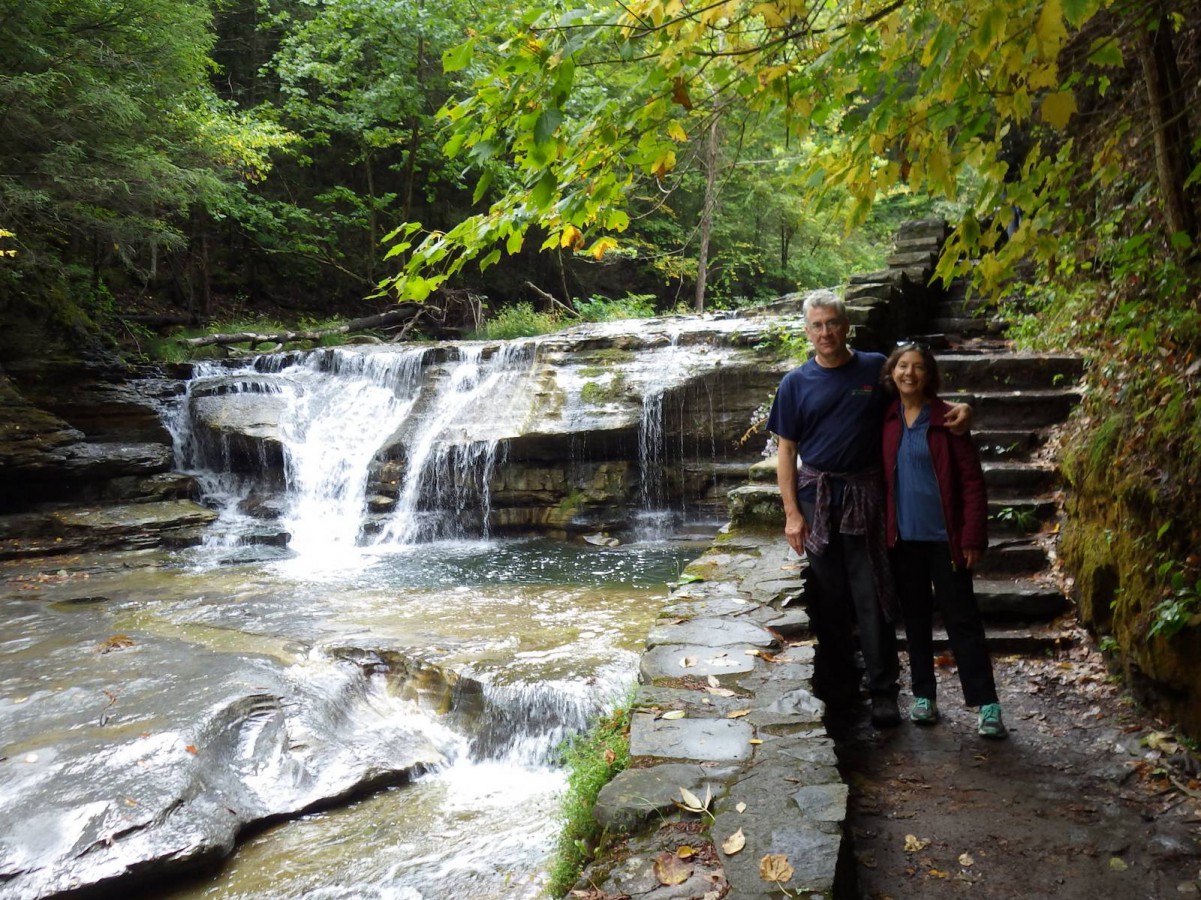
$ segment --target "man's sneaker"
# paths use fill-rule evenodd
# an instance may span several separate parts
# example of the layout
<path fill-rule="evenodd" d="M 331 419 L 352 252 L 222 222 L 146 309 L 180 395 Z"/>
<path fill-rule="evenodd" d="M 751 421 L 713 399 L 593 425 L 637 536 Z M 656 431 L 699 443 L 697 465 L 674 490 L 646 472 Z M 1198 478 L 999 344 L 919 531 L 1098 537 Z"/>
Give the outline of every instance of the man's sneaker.
<path fill-rule="evenodd" d="M 1008 733 L 1007 729 L 1003 722 L 1000 703 L 991 703 L 982 706 L 979 711 L 978 724 L 978 734 L 983 737 L 995 739 L 1003 739 L 1007 737 Z"/>
<path fill-rule="evenodd" d="M 871 703 L 871 719 L 872 725 L 878 728 L 886 728 L 898 726 L 901 721 L 899 709 L 895 697 L 887 696 L 873 696 Z"/>
<path fill-rule="evenodd" d="M 936 702 L 933 698 L 916 697 L 909 712 L 910 721 L 919 725 L 934 725 L 940 718 Z"/>

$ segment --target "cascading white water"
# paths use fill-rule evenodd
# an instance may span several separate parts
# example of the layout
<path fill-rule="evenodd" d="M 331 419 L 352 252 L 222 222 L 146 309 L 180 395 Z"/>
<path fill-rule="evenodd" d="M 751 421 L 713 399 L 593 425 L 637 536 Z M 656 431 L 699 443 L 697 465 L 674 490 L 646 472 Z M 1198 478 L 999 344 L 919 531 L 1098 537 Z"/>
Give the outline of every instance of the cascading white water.
<path fill-rule="evenodd" d="M 419 540 L 462 535 L 467 515 L 487 535 L 490 496 L 489 484 L 497 458 L 499 440 L 486 434 L 489 423 L 529 413 L 537 342 L 503 344 L 485 359 L 482 345 L 466 345 L 459 347 L 460 359 L 450 364 L 423 412 L 420 427 L 412 429 L 404 445 L 405 472 L 396 507 L 374 541 L 376 545 L 409 544 Z"/>
<path fill-rule="evenodd" d="M 679 332 L 673 330 L 669 335 L 669 346 L 662 352 L 658 367 L 653 370 L 653 378 L 644 388 L 639 428 L 639 459 L 641 507 L 638 530 L 641 537 L 649 537 L 661 530 L 663 521 L 671 514 L 667 508 L 667 491 L 665 465 L 664 401 L 667 390 L 687 368 L 687 356 L 679 351 Z"/>
<path fill-rule="evenodd" d="M 502 441 L 487 431 L 494 421 L 521 421 L 531 410 L 537 342 L 511 342 L 488 348 L 481 344 L 456 346 L 457 359 L 426 367 L 427 350 L 338 349 L 258 357 L 235 369 L 213 363 L 199 363 L 172 420 L 180 469 L 196 474 L 207 502 L 219 509 L 221 526 L 211 530 L 208 548 L 235 546 L 255 528 L 258 521 L 242 512 L 249 494 L 269 487 L 251 474 L 236 474 L 228 439 L 199 439 L 190 421 L 193 399 L 210 394 L 279 393 L 287 400 L 271 438 L 278 441 L 284 476 L 281 521 L 293 552 L 303 556 L 330 558 L 364 544 L 387 547 L 487 530 L 490 498 L 489 485 Z M 372 536 L 364 535 L 370 470 L 385 447 L 403 463 L 403 476 L 394 510 Z M 268 472 L 272 466 L 263 458 L 257 472 Z M 267 439 L 256 447 L 263 454 Z"/>
<path fill-rule="evenodd" d="M 395 432 L 413 408 L 421 381 L 424 350 L 419 349 L 385 354 L 335 350 L 330 368 L 312 357 L 290 372 L 290 377 L 301 389 L 293 393 L 288 415 L 281 421 L 288 500 L 284 523 L 291 535 L 289 547 L 299 554 L 328 554 L 357 546 L 363 521 L 370 464 L 383 443 Z"/>

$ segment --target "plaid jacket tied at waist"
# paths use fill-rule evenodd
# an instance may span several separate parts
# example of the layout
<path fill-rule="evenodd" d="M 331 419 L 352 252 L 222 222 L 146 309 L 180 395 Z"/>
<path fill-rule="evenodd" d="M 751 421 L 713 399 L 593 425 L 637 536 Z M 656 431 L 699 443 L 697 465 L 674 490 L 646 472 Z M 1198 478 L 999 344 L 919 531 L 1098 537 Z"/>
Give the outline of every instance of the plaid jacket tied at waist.
<path fill-rule="evenodd" d="M 797 487 L 801 489 L 817 485 L 814 514 L 804 546 L 807 552 L 821 556 L 829 546 L 831 511 L 831 478 L 844 482 L 842 510 L 838 533 L 865 537 L 878 601 L 887 620 L 891 622 L 900 620 L 900 610 L 888 561 L 883 502 L 883 472 L 877 467 L 854 473 L 834 473 L 817 470 L 802 463 L 798 466 Z"/>

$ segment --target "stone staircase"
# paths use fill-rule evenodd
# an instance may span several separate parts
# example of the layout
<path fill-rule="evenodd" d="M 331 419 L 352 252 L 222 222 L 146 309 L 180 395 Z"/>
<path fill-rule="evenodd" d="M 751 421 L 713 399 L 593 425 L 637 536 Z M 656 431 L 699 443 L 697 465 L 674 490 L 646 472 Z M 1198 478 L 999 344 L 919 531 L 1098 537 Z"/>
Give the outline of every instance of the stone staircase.
<path fill-rule="evenodd" d="M 1048 441 L 1079 401 L 1084 359 L 1073 354 L 1019 353 L 1003 337 L 1005 323 L 989 305 L 967 296 L 964 284 L 957 281 L 931 311 L 929 333 L 920 337 L 934 348 L 942 376 L 944 399 L 970 403 L 974 409 L 973 434 L 982 460 L 989 499 L 990 548 L 976 574 L 975 587 L 993 652 L 1036 652 L 1068 642 L 1068 633 L 1054 623 L 1068 608 L 1068 601 L 1053 573 L 1054 549 L 1060 511 L 1058 470 L 1048 451 Z"/>

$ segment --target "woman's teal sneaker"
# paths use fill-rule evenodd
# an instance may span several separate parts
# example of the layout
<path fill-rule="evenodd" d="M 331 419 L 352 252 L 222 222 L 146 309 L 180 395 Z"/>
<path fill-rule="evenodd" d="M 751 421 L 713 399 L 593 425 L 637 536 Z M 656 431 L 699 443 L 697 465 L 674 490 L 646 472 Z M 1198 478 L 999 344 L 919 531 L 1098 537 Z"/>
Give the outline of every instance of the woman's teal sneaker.
<path fill-rule="evenodd" d="M 1008 733 L 1007 729 L 1003 722 L 1001 710 L 999 703 L 984 704 L 980 709 L 978 720 L 978 733 L 981 737 L 996 739 L 1003 739 L 1007 737 Z"/>
<path fill-rule="evenodd" d="M 940 719 L 936 701 L 930 698 L 916 697 L 910 709 L 909 714 L 910 721 L 919 725 L 933 725 Z"/>

